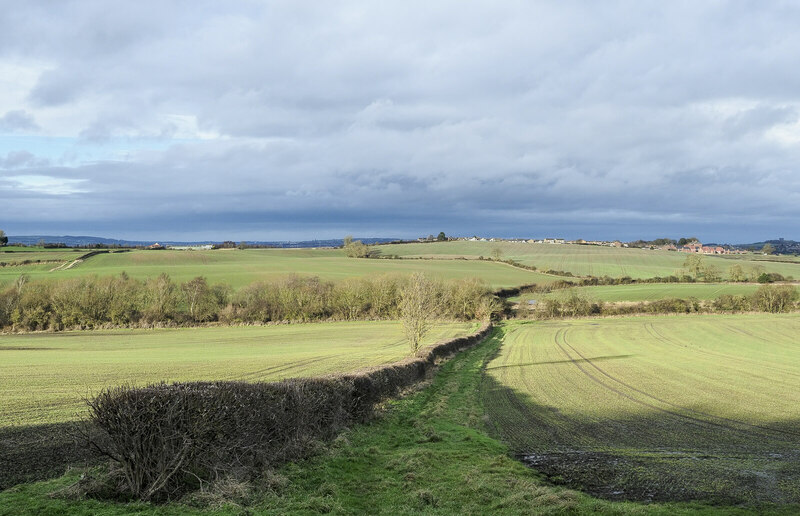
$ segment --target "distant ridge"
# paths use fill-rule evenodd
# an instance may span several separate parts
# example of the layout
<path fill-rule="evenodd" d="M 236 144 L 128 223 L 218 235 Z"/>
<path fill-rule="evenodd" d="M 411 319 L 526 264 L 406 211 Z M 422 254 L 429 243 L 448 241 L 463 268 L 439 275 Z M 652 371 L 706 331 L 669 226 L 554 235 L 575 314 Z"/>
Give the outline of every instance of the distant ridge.
<path fill-rule="evenodd" d="M 780 239 L 768 240 L 747 244 L 742 244 L 737 246 L 744 249 L 759 250 L 765 245 L 768 244 L 772 245 L 776 254 L 793 254 L 800 253 L 800 242 L 778 238 Z"/>
<path fill-rule="evenodd" d="M 125 247 L 146 246 L 157 242 L 164 245 L 179 246 L 194 246 L 224 243 L 220 240 L 193 241 L 143 240 L 124 240 L 90 236 L 79 236 L 65 235 L 61 236 L 45 235 L 31 235 L 9 236 L 9 244 L 18 243 L 29 245 L 34 245 L 41 241 L 48 243 L 62 243 L 68 246 L 88 246 L 100 244 L 105 245 L 116 245 Z M 321 240 L 291 241 L 246 241 L 248 244 L 281 248 L 339 247 L 343 245 L 343 239 L 325 239 Z M 398 239 L 388 238 L 357 238 L 365 243 L 371 244 L 398 241 Z"/>

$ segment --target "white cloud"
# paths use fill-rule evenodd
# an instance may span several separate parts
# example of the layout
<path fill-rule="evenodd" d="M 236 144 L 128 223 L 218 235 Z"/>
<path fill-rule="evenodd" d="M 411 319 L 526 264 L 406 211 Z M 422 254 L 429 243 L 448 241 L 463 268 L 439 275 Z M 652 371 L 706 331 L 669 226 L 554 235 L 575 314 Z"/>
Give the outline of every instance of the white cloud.
<path fill-rule="evenodd" d="M 474 233 L 478 228 L 518 234 L 528 226 L 521 214 L 532 213 L 554 225 L 586 219 L 586 229 L 612 236 L 630 221 L 664 221 L 674 231 L 705 223 L 715 239 L 747 230 L 743 212 L 760 232 L 766 220 L 779 232 L 796 231 L 800 182 L 795 173 L 800 151 L 799 7 L 791 3 L 756 4 L 745 2 L 519 2 L 479 5 L 456 2 L 285 2 L 266 3 L 139 2 L 114 10 L 101 1 L 60 4 L 29 2 L 19 5 L 0 26 L 0 113 L 26 113 L 44 134 L 76 138 L 70 168 L 57 168 L 31 158 L 14 175 L 81 181 L 43 186 L 49 179 L 14 183 L 17 196 L 0 208 L 4 221 L 48 224 L 49 211 L 37 210 L 37 194 L 58 192 L 66 212 L 90 225 L 93 213 L 146 228 L 153 223 L 139 210 L 145 199 L 160 199 L 151 211 L 159 214 L 159 227 L 174 219 L 174 232 L 195 231 L 178 222 L 191 213 L 197 221 L 238 227 L 268 219 L 303 228 L 372 224 L 389 232 L 417 230 L 441 218 L 458 225 L 453 230 Z"/>
<path fill-rule="evenodd" d="M 40 194 L 61 196 L 79 193 L 85 193 L 89 191 L 81 188 L 81 185 L 86 181 L 82 179 L 66 179 L 57 177 L 41 175 L 17 175 L 13 176 L 0 177 L 0 181 L 5 182 L 9 185 L 9 189 L 12 194 L 15 190 Z"/>

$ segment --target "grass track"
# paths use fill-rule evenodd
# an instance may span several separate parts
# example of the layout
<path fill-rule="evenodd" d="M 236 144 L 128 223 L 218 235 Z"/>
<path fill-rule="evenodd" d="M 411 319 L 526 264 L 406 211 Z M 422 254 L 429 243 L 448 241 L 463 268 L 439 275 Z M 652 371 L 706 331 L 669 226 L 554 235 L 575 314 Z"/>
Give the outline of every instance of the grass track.
<path fill-rule="evenodd" d="M 690 316 L 686 317 L 643 317 L 603 320 L 556 321 L 510 324 L 501 354 L 487 366 L 488 381 L 484 390 L 491 418 L 503 439 L 541 470 L 604 495 L 650 499 L 705 499 L 722 502 L 756 503 L 799 502 L 800 394 L 795 387 L 800 381 L 800 318 L 795 315 Z"/>
<path fill-rule="evenodd" d="M 84 409 L 82 398 L 107 386 L 125 384 L 142 384 L 161 381 L 222 380 L 268 381 L 289 377 L 310 376 L 350 370 L 396 361 L 409 353 L 399 322 L 354 322 L 281 325 L 273 326 L 150 330 L 122 330 L 0 336 L 0 427 L 60 422 L 72 419 Z M 469 333 L 476 325 L 468 323 L 442 323 L 426 337 L 426 344 Z"/>

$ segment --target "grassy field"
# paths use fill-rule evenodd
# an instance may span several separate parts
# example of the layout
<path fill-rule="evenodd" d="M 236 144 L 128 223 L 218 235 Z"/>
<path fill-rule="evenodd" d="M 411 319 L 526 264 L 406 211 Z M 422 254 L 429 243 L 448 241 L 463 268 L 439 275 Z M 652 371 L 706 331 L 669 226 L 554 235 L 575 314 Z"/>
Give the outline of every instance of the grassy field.
<path fill-rule="evenodd" d="M 583 275 L 642 278 L 673 275 L 681 268 L 687 255 L 679 252 L 577 245 L 538 244 L 499 242 L 475 242 L 455 241 L 450 242 L 377 246 L 385 254 L 395 254 L 408 257 L 437 257 L 442 258 L 491 256 L 494 249 L 500 249 L 503 258 L 511 259 L 544 270 L 549 269 L 567 271 L 577 275 Z M 711 256 L 703 257 L 707 262 L 716 266 L 725 274 L 730 266 L 738 263 L 744 268 L 759 266 L 768 272 L 775 272 L 800 278 L 800 263 L 788 259 L 775 262 L 763 260 L 764 256 L 750 255 Z"/>
<path fill-rule="evenodd" d="M 396 361 L 408 355 L 409 349 L 398 322 L 355 322 L 281 325 L 273 326 L 148 330 L 122 330 L 0 336 L 0 427 L 60 422 L 72 419 L 84 409 L 82 399 L 106 386 L 166 381 L 207 380 L 275 380 L 288 377 L 309 376 L 349 370 Z M 426 345 L 449 337 L 467 334 L 478 325 L 467 323 L 443 323 L 435 327 L 426 338 Z"/>
<path fill-rule="evenodd" d="M 722 295 L 750 295 L 760 286 L 755 284 L 707 284 L 703 283 L 685 284 L 687 283 L 677 284 L 663 283 L 665 284 L 639 284 L 581 287 L 571 289 L 594 301 L 615 302 L 628 302 L 651 301 L 659 299 L 672 298 L 686 299 L 692 297 L 702 300 L 713 300 Z M 564 296 L 569 290 L 556 290 L 547 294 L 525 294 L 511 299 L 515 301 L 537 299 L 543 299 Z"/>
<path fill-rule="evenodd" d="M 88 252 L 87 250 L 57 249 L 50 250 L 31 248 L 14 248 L 17 249 L 27 249 L 24 251 L 5 251 L 7 250 L 0 251 L 0 263 L 6 263 L 5 267 L 10 266 L 18 266 L 24 262 L 28 261 L 33 262 L 39 261 L 52 263 L 53 262 L 65 262 L 74 260 Z M 54 266 L 50 264 L 50 269 Z"/>
<path fill-rule="evenodd" d="M 612 498 L 655 500 L 702 499 L 720 503 L 800 503 L 800 392 L 796 388 L 800 379 L 800 318 L 796 315 L 710 315 L 509 323 L 500 354 L 488 364 L 484 393 L 489 415 L 498 433 L 526 462 L 560 482 Z"/>
<path fill-rule="evenodd" d="M 268 481 L 251 485 L 243 484 L 226 493 L 211 487 L 203 494 L 196 494 L 170 504 L 120 503 L 90 499 L 72 499 L 65 496 L 79 480 L 83 470 L 74 470 L 59 478 L 45 482 L 25 484 L 0 492 L 0 514 L 83 514 L 90 515 L 157 514 L 162 515 L 215 514 L 224 515 L 247 514 L 284 515 L 332 514 L 439 515 L 597 514 L 612 515 L 752 515 L 752 508 L 711 506 L 694 503 L 653 503 L 609 502 L 545 483 L 536 473 L 511 457 L 506 446 L 486 434 L 482 415 L 484 411 L 479 388 L 483 380 L 483 366 L 496 352 L 502 340 L 495 338 L 457 356 L 445 364 L 430 386 L 421 391 L 394 402 L 382 417 L 366 425 L 357 425 L 339 437 L 323 453 L 297 464 L 289 464 L 272 474 Z M 797 514 L 798 506 L 761 508 L 760 514 Z"/>
<path fill-rule="evenodd" d="M 134 278 L 156 277 L 164 271 L 175 281 L 185 281 L 202 275 L 212 283 L 223 282 L 237 288 L 256 281 L 269 280 L 292 274 L 319 277 L 326 280 L 335 280 L 372 275 L 419 272 L 424 272 L 433 277 L 445 279 L 480 277 L 493 287 L 502 287 L 551 282 L 558 278 L 497 263 L 466 260 L 439 261 L 425 260 L 372 260 L 347 258 L 340 249 L 254 249 L 248 250 L 180 251 L 138 251 L 97 255 L 70 269 L 49 272 L 54 266 L 37 265 L 0 268 L 0 284 L 10 282 L 22 273 L 28 274 L 32 280 L 70 278 L 86 275 L 117 275 L 123 272 Z"/>

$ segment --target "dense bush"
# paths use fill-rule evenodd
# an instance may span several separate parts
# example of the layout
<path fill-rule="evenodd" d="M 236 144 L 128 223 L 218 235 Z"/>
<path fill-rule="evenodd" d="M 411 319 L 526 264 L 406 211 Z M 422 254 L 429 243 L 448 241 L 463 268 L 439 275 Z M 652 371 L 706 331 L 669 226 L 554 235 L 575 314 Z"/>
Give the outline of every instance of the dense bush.
<path fill-rule="evenodd" d="M 318 440 L 330 438 L 351 422 L 365 420 L 378 402 L 425 378 L 439 359 L 477 343 L 490 333 L 492 327 L 488 324 L 473 336 L 454 339 L 431 347 L 421 356 L 354 374 L 266 383 L 222 382 L 205 382 L 150 385 L 146 387 L 118 387 L 106 389 L 89 402 L 91 420 L 103 433 L 95 444 L 118 464 L 126 485 L 132 494 L 144 500 L 167 499 L 223 475 L 246 477 L 256 475 L 271 466 L 304 456 Z"/>
<path fill-rule="evenodd" d="M 192 324 L 213 321 L 232 323 L 260 323 L 288 321 L 395 319 L 399 316 L 400 293 L 409 280 L 406 276 L 390 276 L 350 279 L 335 283 L 322 281 L 318 278 L 291 276 L 280 280 L 252 284 L 235 293 L 226 285 L 209 285 L 202 276 L 180 284 L 173 281 L 165 274 L 144 281 L 131 279 L 124 275 L 113 277 L 91 277 L 53 282 L 28 282 L 24 276 L 0 292 L 0 328 L 13 327 L 17 331 L 58 330 L 76 328 L 93 328 L 106 325 L 122 326 L 177 324 Z M 434 316 L 460 320 L 485 319 L 497 308 L 492 293 L 484 283 L 474 279 L 454 281 L 427 281 Z"/>
<path fill-rule="evenodd" d="M 771 283 L 783 281 L 785 280 L 784 276 L 778 273 L 769 273 L 765 272 L 758 275 L 757 280 L 760 283 Z"/>
<path fill-rule="evenodd" d="M 751 296 L 751 309 L 767 312 L 777 313 L 789 311 L 793 309 L 798 295 L 796 288 L 792 285 L 763 285 L 757 289 L 755 293 Z"/>

